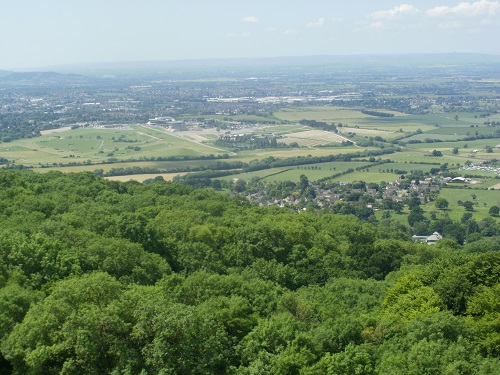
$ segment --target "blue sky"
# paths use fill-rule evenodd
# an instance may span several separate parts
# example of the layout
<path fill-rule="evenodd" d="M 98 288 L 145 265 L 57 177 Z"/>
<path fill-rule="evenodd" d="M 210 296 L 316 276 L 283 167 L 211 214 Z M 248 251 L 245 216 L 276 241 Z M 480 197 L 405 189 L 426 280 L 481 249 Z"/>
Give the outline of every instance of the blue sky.
<path fill-rule="evenodd" d="M 474 52 L 500 55 L 500 0 L 483 0 L 463 2 L 451 0 L 380 1 L 284 0 L 251 1 L 231 0 L 185 0 L 181 1 L 159 0 L 2 0 L 0 4 L 0 69 L 21 69 L 73 63 L 221 58 L 362 54 L 391 54 L 457 52 Z"/>

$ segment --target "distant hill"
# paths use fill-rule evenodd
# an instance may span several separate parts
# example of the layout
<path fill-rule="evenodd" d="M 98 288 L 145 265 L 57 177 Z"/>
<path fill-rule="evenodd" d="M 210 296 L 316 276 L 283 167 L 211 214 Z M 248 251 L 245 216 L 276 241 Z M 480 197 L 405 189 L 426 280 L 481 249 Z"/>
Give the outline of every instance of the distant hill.
<path fill-rule="evenodd" d="M 397 71 L 402 72 L 417 68 L 436 69 L 436 73 L 445 74 L 458 71 L 495 74 L 500 71 L 500 55 L 495 55 L 464 53 L 443 53 L 439 54 L 364 55 L 353 55 L 291 56 L 260 58 L 204 59 L 157 61 L 131 61 L 75 64 L 36 68 L 22 72 L 0 72 L 0 82 L 6 83 L 31 85 L 37 83 L 68 84 L 84 84 L 103 79 L 159 79 L 213 79 L 223 77 L 239 78 L 273 76 L 277 73 L 286 75 L 303 74 L 321 74 L 334 72 L 366 72 L 390 74 Z"/>
<path fill-rule="evenodd" d="M 50 71 L 51 72 L 40 71 L 20 72 L 0 71 L 0 83 L 16 85 L 30 85 L 44 83 L 57 84 L 80 83 L 89 79 L 85 76 L 73 73 L 61 73 Z"/>
<path fill-rule="evenodd" d="M 133 61 L 78 64 L 54 66 L 45 69 L 60 72 L 81 72 L 123 70 L 160 70 L 176 68 L 225 67 L 271 66 L 304 65 L 344 64 L 365 66 L 370 65 L 422 65 L 426 66 L 433 65 L 480 64 L 500 63 L 500 55 L 494 55 L 467 53 L 442 53 L 438 54 L 412 54 L 390 55 L 329 55 L 307 56 L 290 56 L 259 58 L 204 59 L 157 61 Z"/>

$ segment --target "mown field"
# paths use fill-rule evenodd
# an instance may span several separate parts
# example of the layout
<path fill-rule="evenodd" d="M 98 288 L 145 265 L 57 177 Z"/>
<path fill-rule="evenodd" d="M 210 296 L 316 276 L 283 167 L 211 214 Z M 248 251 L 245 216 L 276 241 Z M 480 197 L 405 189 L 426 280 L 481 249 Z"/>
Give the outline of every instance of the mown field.
<path fill-rule="evenodd" d="M 354 169 L 360 167 L 364 167 L 370 163 L 365 162 L 333 162 L 329 163 L 320 163 L 289 167 L 273 168 L 259 171 L 237 174 L 239 175 L 222 177 L 219 179 L 227 180 L 231 180 L 235 178 L 239 179 L 250 180 L 257 178 L 266 183 L 280 181 L 299 181 L 301 175 L 305 175 L 310 181 L 314 181 L 340 173 L 345 172 L 350 169 Z"/>
<path fill-rule="evenodd" d="M 142 158 L 178 156 L 203 156 L 228 152 L 226 150 L 188 140 L 174 134 L 170 134 L 161 129 L 150 128 L 138 125 L 124 128 L 108 129 L 98 129 L 92 128 L 69 130 L 65 132 L 44 135 L 40 137 L 0 144 L 0 155 L 19 164 L 36 167 L 42 165 L 50 165 L 62 163 L 82 163 L 88 161 L 92 163 L 101 163 L 111 158 L 118 159 Z"/>
<path fill-rule="evenodd" d="M 368 119 L 374 119 L 381 120 L 379 118 L 361 113 L 361 109 L 342 108 L 326 105 L 324 106 L 298 107 L 299 108 L 287 108 L 274 113 L 275 117 L 281 120 L 292 121 L 299 121 L 303 119 L 321 121 L 326 122 L 345 123 L 349 124 L 354 122 L 365 121 Z M 384 111 L 384 112 L 393 114 L 397 117 L 404 117 L 407 115 L 394 111 Z"/>
<path fill-rule="evenodd" d="M 132 180 L 134 181 L 143 182 L 154 178 L 158 176 L 161 176 L 165 181 L 169 181 L 173 180 L 173 178 L 180 175 L 181 176 L 186 174 L 186 172 L 182 172 L 180 173 L 170 173 L 148 174 L 137 174 L 133 175 L 115 176 L 106 177 L 106 179 L 113 181 L 117 181 L 124 182 Z"/>

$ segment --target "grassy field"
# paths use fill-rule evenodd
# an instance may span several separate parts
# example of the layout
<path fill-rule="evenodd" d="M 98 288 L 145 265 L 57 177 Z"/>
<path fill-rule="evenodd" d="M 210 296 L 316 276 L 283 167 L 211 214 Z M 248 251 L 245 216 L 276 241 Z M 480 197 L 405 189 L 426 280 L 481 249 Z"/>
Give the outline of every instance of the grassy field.
<path fill-rule="evenodd" d="M 454 221 L 460 221 L 465 212 L 471 212 L 475 220 L 479 221 L 490 216 L 488 212 L 491 206 L 495 205 L 500 206 L 500 196 L 499 191 L 471 189 L 442 188 L 438 197 L 446 199 L 449 203 L 449 207 L 444 210 L 437 210 L 434 202 L 429 202 L 421 206 L 424 211 L 425 216 L 430 220 L 431 213 L 435 213 L 438 219 L 442 218 L 447 215 Z M 391 213 L 391 218 L 400 222 L 405 225 L 409 225 L 407 219 L 409 212 L 407 208 L 401 214 Z M 474 211 L 468 211 L 462 206 L 457 203 L 459 200 L 463 201 L 470 201 L 474 203 Z M 376 216 L 380 221 L 383 211 L 381 210 L 376 212 Z"/>
<path fill-rule="evenodd" d="M 302 147 L 313 147 L 326 144 L 340 143 L 346 139 L 334 133 L 321 130 L 306 130 L 300 132 L 288 134 L 283 137 L 280 141 L 289 144 L 296 143 Z"/>
<path fill-rule="evenodd" d="M 0 144 L 0 156 L 43 172 L 54 169 L 66 172 L 91 171 L 102 169 L 106 172 L 113 168 L 142 167 L 167 171 L 176 168 L 196 168 L 213 164 L 218 160 L 189 160 L 162 162 L 153 160 L 159 157 L 182 156 L 195 157 L 228 154 L 231 161 L 249 162 L 270 157 L 285 158 L 300 156 L 321 156 L 343 154 L 373 149 L 354 146 L 340 147 L 341 137 L 333 133 L 295 124 L 264 124 L 241 129 L 231 130 L 231 134 L 246 132 L 281 135 L 286 142 L 297 142 L 302 148 L 259 149 L 239 151 L 213 146 L 220 133 L 214 129 L 185 132 L 170 132 L 160 127 L 137 125 L 109 128 L 61 129 L 50 131 L 40 137 Z M 383 118 L 364 114 L 357 108 L 342 108 L 326 105 L 325 106 L 288 108 L 273 113 L 277 120 L 296 122 L 307 119 L 347 125 L 339 128 L 342 136 L 349 138 L 349 133 L 354 133 L 359 138 L 380 136 L 385 139 L 394 139 L 419 129 L 423 132 L 409 139 L 438 138 L 446 142 L 408 144 L 399 152 L 381 157 L 395 162 L 340 176 L 337 181 L 363 180 L 367 182 L 393 181 L 399 176 L 394 170 L 410 172 L 417 169 L 428 171 L 445 163 L 452 169 L 467 162 L 477 163 L 494 158 L 500 159 L 500 151 L 495 149 L 492 153 L 486 153 L 485 147 L 500 144 L 500 139 L 492 139 L 469 141 L 454 141 L 470 133 L 487 133 L 495 129 L 483 125 L 485 118 L 479 117 L 479 113 L 433 113 L 426 115 L 407 115 L 393 111 L 394 117 Z M 239 175 L 239 178 L 250 179 L 256 176 L 266 182 L 282 180 L 298 180 L 301 174 L 305 174 L 312 181 L 363 165 L 363 161 L 350 163 L 322 164 L 262 171 Z M 497 184 L 493 174 L 479 171 L 457 171 L 462 174 L 474 174 L 482 177 L 474 188 L 488 188 Z M 433 150 L 442 151 L 443 157 L 429 157 Z M 249 119 L 248 116 L 232 116 L 230 120 Z M 490 120 L 500 120 L 500 114 L 490 116 Z M 140 175 L 133 178 L 139 180 L 152 177 Z M 457 156 L 451 152 L 455 147 L 459 147 Z M 259 116 L 249 116 L 258 121 L 264 118 Z M 102 164 L 114 158 L 114 163 Z M 164 179 L 172 178 L 169 173 Z M 325 147 L 326 143 L 335 147 Z"/>
<path fill-rule="evenodd" d="M 325 105 L 326 106 L 320 106 L 292 108 L 287 108 L 273 114 L 275 117 L 281 120 L 292 121 L 299 121 L 303 119 L 321 121 L 330 123 L 332 122 L 339 123 L 350 123 L 369 120 L 379 120 L 380 118 L 361 113 L 361 109 L 349 108 L 342 108 Z M 407 115 L 393 111 L 384 111 L 384 112 L 393 114 L 397 117 L 403 117 Z"/>
<path fill-rule="evenodd" d="M 270 125 L 265 127 L 260 131 L 259 130 L 255 131 L 255 133 L 260 134 L 273 133 L 271 134 L 278 135 L 283 135 L 293 133 L 301 132 L 305 130 L 309 130 L 310 128 L 306 126 L 298 125 Z"/>
<path fill-rule="evenodd" d="M 315 148 L 311 147 L 294 149 L 290 148 L 274 149 L 265 149 L 247 150 L 239 152 L 238 156 L 233 157 L 236 160 L 240 160 L 244 162 L 249 162 L 253 160 L 271 157 L 280 158 L 286 158 L 300 156 L 322 156 L 344 154 L 357 152 L 365 150 L 370 150 L 375 148 L 361 148 L 354 146 L 349 146 L 347 147 L 319 147 Z"/>
<path fill-rule="evenodd" d="M 144 161 L 126 162 L 102 164 L 86 165 L 64 166 L 50 166 L 47 168 L 36 169 L 38 171 L 43 173 L 55 169 L 64 172 L 70 172 L 93 171 L 97 169 L 101 169 L 106 172 L 114 168 L 127 168 L 131 167 L 154 168 L 161 170 L 171 170 L 175 168 L 184 167 L 195 168 L 205 166 L 216 163 L 219 160 L 184 160 L 180 161 Z M 221 160 L 225 161 L 226 159 Z"/>
<path fill-rule="evenodd" d="M 458 164 L 463 165 L 468 161 L 475 163 L 478 163 L 496 158 L 500 158 L 500 151 L 494 149 L 492 153 L 486 153 L 484 148 L 478 150 L 477 154 L 471 154 L 471 151 L 476 150 L 475 146 L 479 146 L 480 141 L 474 141 L 469 143 L 471 146 L 465 149 L 463 148 L 463 144 L 458 142 L 445 142 L 425 144 L 406 145 L 401 151 L 391 155 L 390 159 L 396 162 L 419 163 L 432 163 L 441 164 L 448 163 L 450 166 Z M 430 156 L 433 150 L 441 151 L 443 155 L 442 157 L 436 157 Z M 460 147 L 457 155 L 452 153 L 454 147 Z M 496 142 L 500 142 L 497 138 Z"/>
<path fill-rule="evenodd" d="M 449 203 L 449 207 L 445 211 L 450 217 L 453 220 L 459 221 L 464 213 L 469 212 L 462 206 L 458 205 L 457 201 L 470 201 L 474 203 L 474 211 L 471 212 L 477 221 L 490 216 L 488 212 L 491 206 L 495 205 L 500 206 L 500 195 L 498 191 L 490 190 L 468 189 L 444 188 L 440 190 L 439 197 L 446 199 Z M 429 213 L 436 209 L 433 202 L 430 202 L 423 206 L 424 211 Z"/>
<path fill-rule="evenodd" d="M 473 134 L 476 130 L 487 131 L 484 129 L 491 129 L 482 125 L 485 119 L 476 117 L 475 119 L 474 114 L 460 114 L 457 121 L 454 119 L 455 113 L 434 113 L 423 115 L 408 115 L 393 111 L 382 111 L 394 114 L 394 117 L 380 117 L 363 114 L 360 109 L 354 108 L 342 108 L 330 106 L 323 106 L 321 107 L 309 107 L 291 108 L 285 109 L 275 113 L 274 116 L 280 120 L 293 121 L 299 121 L 303 119 L 321 121 L 329 123 L 342 123 L 346 128 L 340 130 L 344 133 L 351 131 L 360 135 L 365 135 L 362 129 L 378 130 L 382 133 L 371 133 L 390 139 L 398 136 L 402 133 L 412 133 L 420 130 L 429 137 L 432 134 L 445 134 L 451 136 L 456 133 L 464 136 L 471 131 L 470 124 L 481 126 L 472 130 Z M 461 129 L 459 132 L 453 130 L 457 128 Z M 422 139 L 427 138 L 424 134 Z"/>
<path fill-rule="evenodd" d="M 378 184 L 382 182 L 389 182 L 397 180 L 400 176 L 399 174 L 391 173 L 392 172 L 384 173 L 369 170 L 368 172 L 364 171 L 357 171 L 350 174 L 338 177 L 331 181 L 337 182 L 344 181 L 348 182 L 357 181 L 363 181 L 367 183 L 376 183 Z"/>
<path fill-rule="evenodd" d="M 369 163 L 364 162 L 333 162 L 329 163 L 319 163 L 300 166 L 273 168 L 265 170 L 239 174 L 235 176 L 229 176 L 223 177 L 220 179 L 230 180 L 234 178 L 243 179 L 248 181 L 256 177 L 267 183 L 272 182 L 290 180 L 288 181 L 299 182 L 301 174 L 307 176 L 310 181 L 315 181 L 322 178 L 331 176 L 338 173 L 344 172 L 351 168 L 363 167 Z"/>
<path fill-rule="evenodd" d="M 404 173 L 410 173 L 416 170 L 420 170 L 424 172 L 429 172 L 431 169 L 437 167 L 434 165 L 425 164 L 411 163 L 386 163 L 388 164 L 379 165 L 368 168 L 370 172 L 379 172 L 383 173 L 391 170 L 396 170 L 407 171 Z"/>
<path fill-rule="evenodd" d="M 122 159 L 179 156 L 197 156 L 226 153 L 228 151 L 183 138 L 172 133 L 168 133 L 161 129 L 150 128 L 138 125 L 119 129 L 77 129 L 55 134 L 47 134 L 40 137 L 0 144 L 0 155 L 19 164 L 30 166 L 49 165 L 74 162 L 83 162 L 89 160 L 93 163 L 100 163 L 111 158 Z"/>

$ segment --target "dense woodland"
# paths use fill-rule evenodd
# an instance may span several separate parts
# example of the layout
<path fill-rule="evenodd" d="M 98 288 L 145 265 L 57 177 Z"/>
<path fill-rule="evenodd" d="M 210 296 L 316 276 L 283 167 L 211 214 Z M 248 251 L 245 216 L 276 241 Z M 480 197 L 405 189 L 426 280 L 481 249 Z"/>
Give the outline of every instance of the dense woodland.
<path fill-rule="evenodd" d="M 230 196 L 222 192 L 157 181 L 143 184 L 111 182 L 93 174 L 34 173 L 10 170 L 0 172 L 0 374 L 385 374 L 497 374 L 500 367 L 500 237 L 479 238 L 463 246 L 448 238 L 433 246 L 412 243 L 404 227 L 387 220 L 376 223 L 363 222 L 351 215 L 337 215 L 319 211 L 293 212 L 285 209 L 256 207 L 239 195 Z"/>

